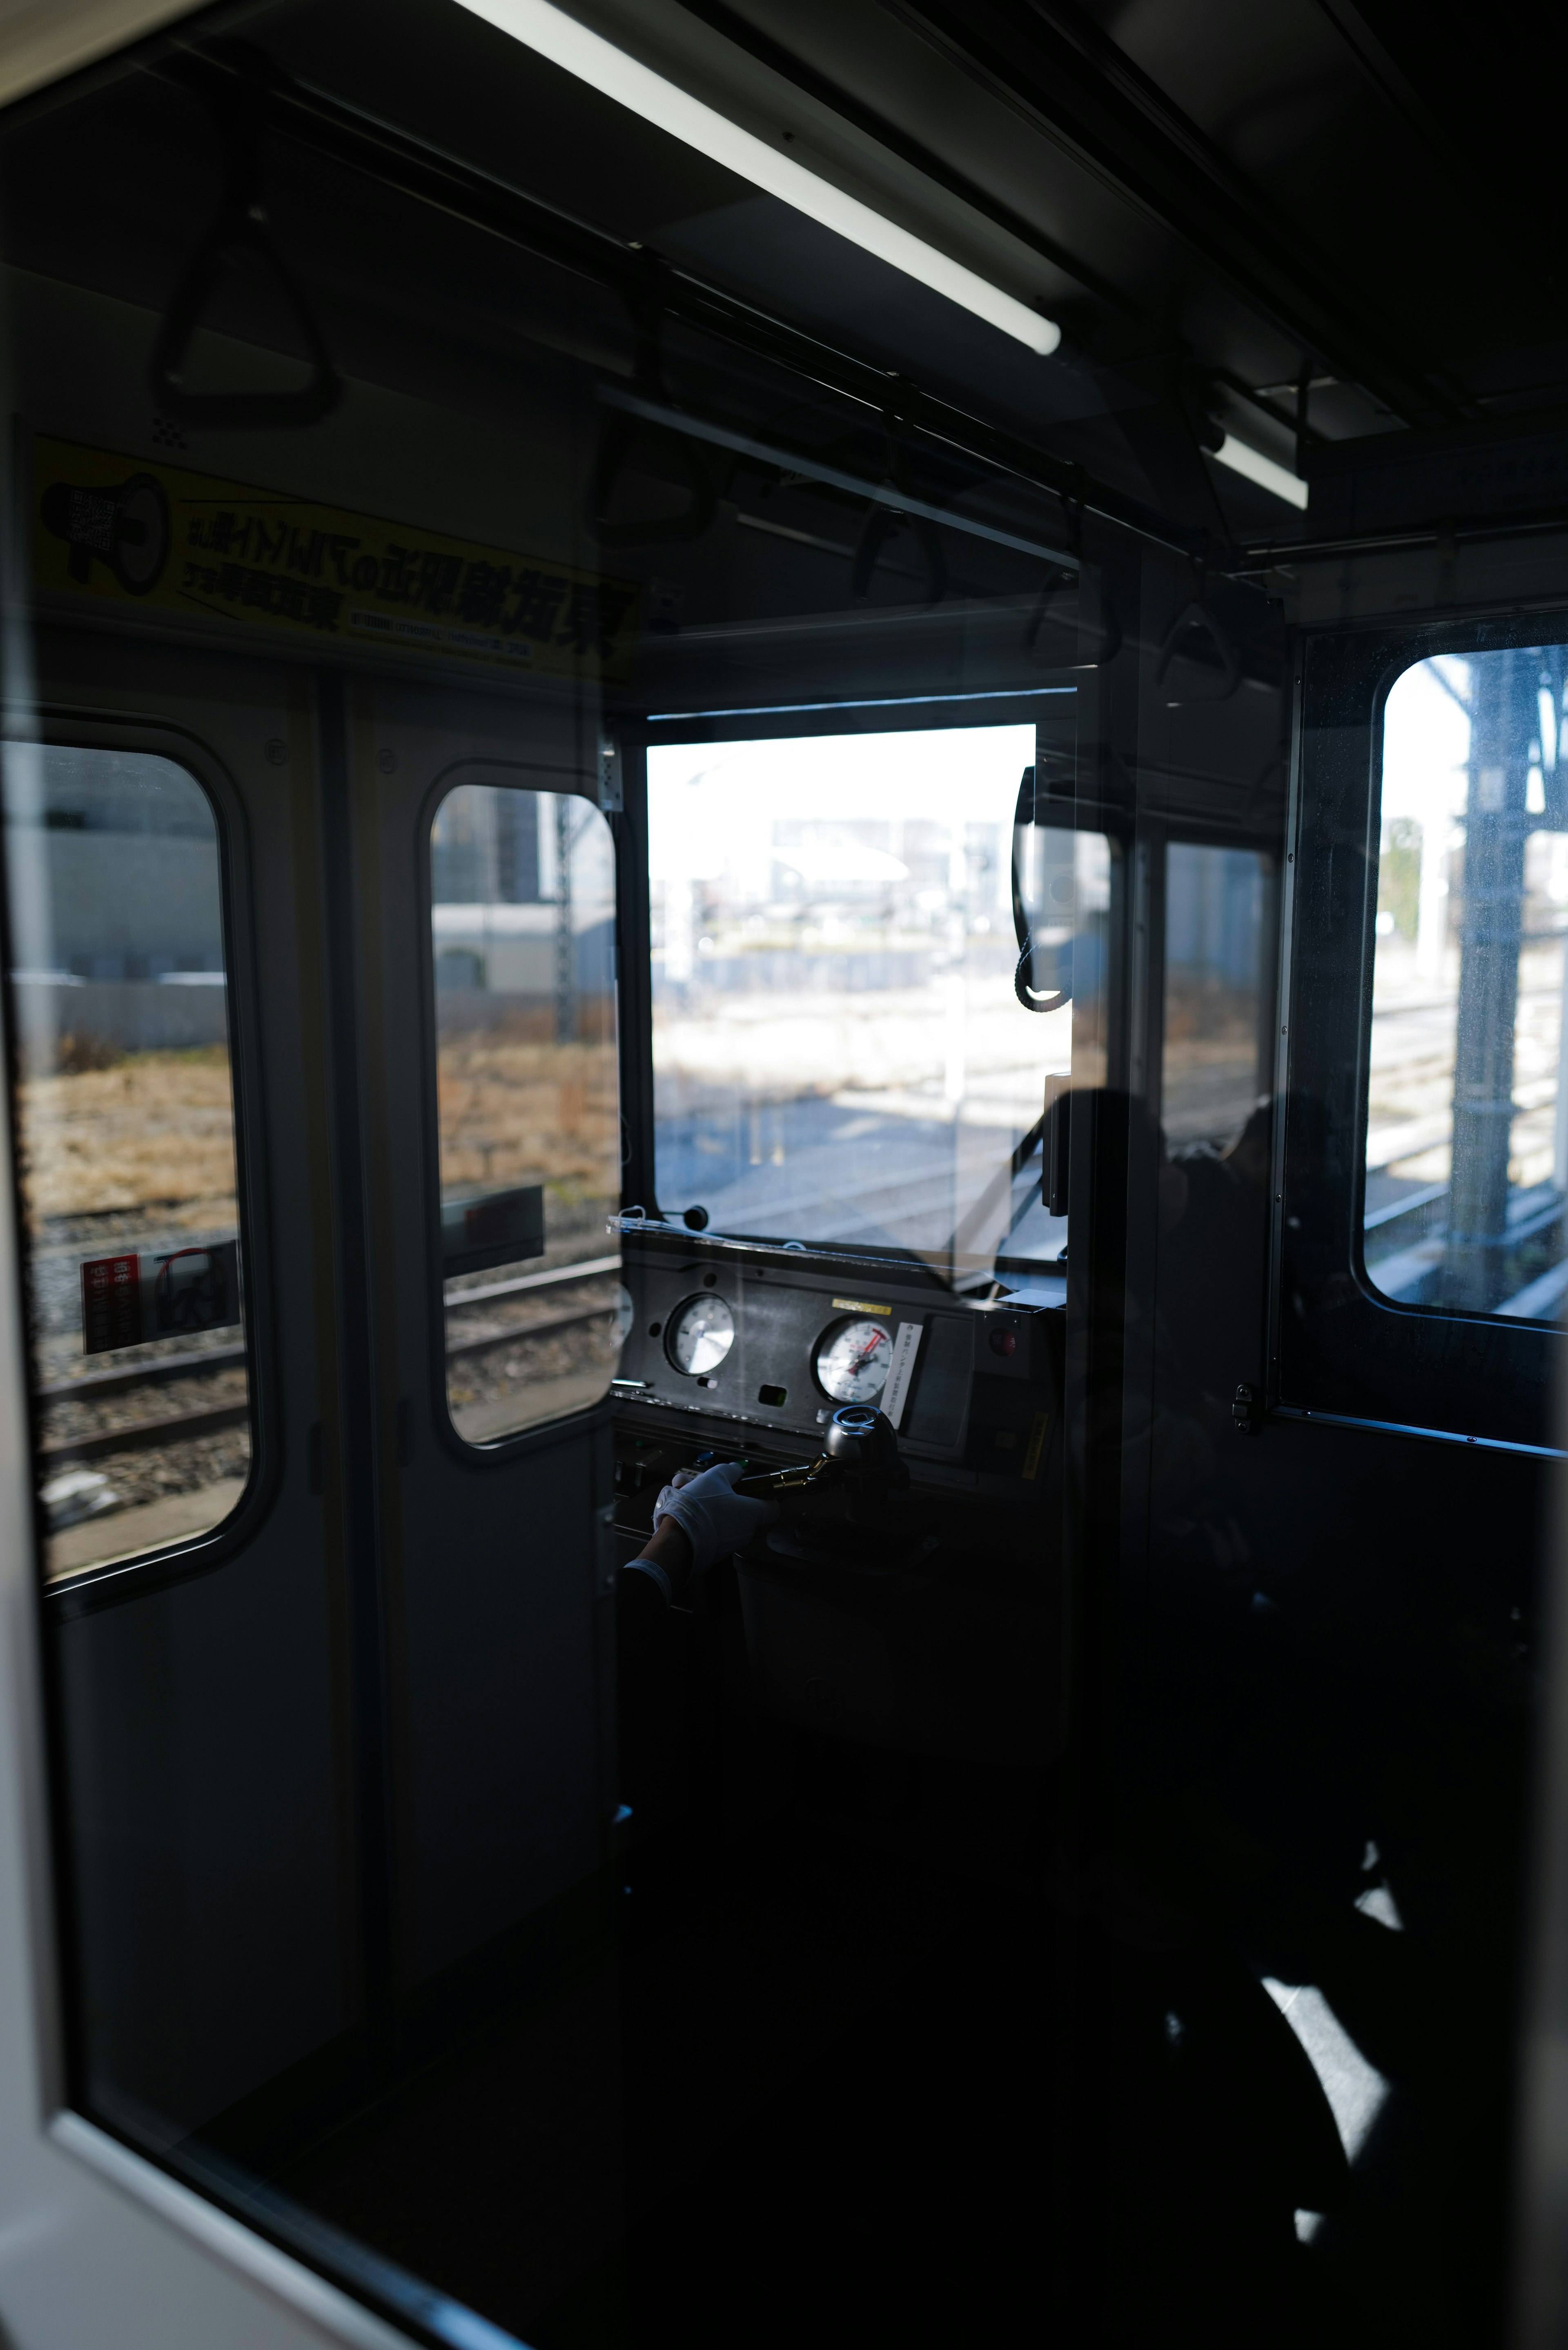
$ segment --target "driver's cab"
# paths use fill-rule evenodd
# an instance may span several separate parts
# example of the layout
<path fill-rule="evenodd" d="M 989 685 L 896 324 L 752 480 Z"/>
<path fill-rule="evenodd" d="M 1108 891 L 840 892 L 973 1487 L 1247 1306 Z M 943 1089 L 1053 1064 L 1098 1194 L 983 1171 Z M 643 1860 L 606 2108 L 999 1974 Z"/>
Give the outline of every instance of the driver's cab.
<path fill-rule="evenodd" d="M 1352 2341 L 1407 2307 L 1436 2343 L 1499 2307 L 1534 1574 L 1565 1254 L 1568 1125 L 1559 1117 L 1567 557 L 1494 529 L 1457 600 L 1453 532 L 1365 548 L 1390 413 L 1214 276 L 1175 359 L 1084 158 L 1057 209 L 1105 253 L 1094 267 L 1024 216 L 1064 159 L 976 32 L 868 5 L 786 28 L 784 10 L 303 0 L 198 15 L 25 99 L 0 123 L 8 471 L 4 800 L 15 1194 L 0 1244 L 2 1557 L 45 1700 L 25 1722 L 40 2013 L 16 2158 L 88 2168 L 270 2295 L 251 2340 L 594 2346 L 997 2339 L 1058 2319 L 1074 2343 Z M 671 1487 L 733 1462 L 751 1526 L 657 1607 L 630 1585 Z M 1311 537 L 1306 478 L 1345 538 Z"/>

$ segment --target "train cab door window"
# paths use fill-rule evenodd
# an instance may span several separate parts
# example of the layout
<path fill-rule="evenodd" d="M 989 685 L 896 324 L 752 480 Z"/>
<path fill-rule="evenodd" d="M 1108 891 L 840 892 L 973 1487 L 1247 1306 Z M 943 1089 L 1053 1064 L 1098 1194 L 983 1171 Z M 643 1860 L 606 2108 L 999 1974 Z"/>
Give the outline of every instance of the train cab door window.
<path fill-rule="evenodd" d="M 439 1255 L 444 1305 L 446 1401 L 454 1429 L 471 1443 L 490 1442 L 598 1403 L 608 1390 L 623 1336 L 618 1254 L 606 1230 L 619 1203 L 621 1154 L 615 993 L 615 861 L 608 822 L 593 802 L 574 794 L 463 782 L 442 797 L 431 827 L 431 942 L 434 978 L 440 1193 Z"/>
<path fill-rule="evenodd" d="M 209 1534 L 237 1509 L 252 1470 L 251 1393 L 238 1196 L 220 837 L 213 803 L 192 774 L 164 755 L 21 742 L 6 749 L 5 798 L 21 1201 L 29 1249 L 38 1500 L 47 1576 L 57 1581 Z"/>
<path fill-rule="evenodd" d="M 1276 854 L 1210 841 L 1168 840 L 1159 846 L 1166 864 L 1161 910 L 1163 1024 L 1158 1079 L 1158 1123 L 1164 1151 L 1158 1213 L 1162 1399 L 1171 1409 L 1229 1414 L 1239 1387 L 1255 1395 L 1262 1383 L 1261 1302 L 1266 1265 L 1276 1024 L 1274 1015 L 1280 860 Z"/>
<path fill-rule="evenodd" d="M 1559 1087 L 1568 903 L 1563 729 L 1565 650 L 1536 619 L 1314 633 L 1303 647 L 1300 739 L 1280 1033 L 1286 1102 L 1276 1190 L 1276 1264 L 1272 1377 L 1281 1408 L 1490 1442 L 1550 1445 L 1559 1315 L 1568 1283 L 1563 1201 L 1568 1193 L 1568 1123 Z"/>
<path fill-rule="evenodd" d="M 1278 859 L 1253 850 L 1189 842 L 1171 842 L 1166 866 L 1164 1019 L 1160 1096 L 1161 1121 L 1169 1148 L 1230 1153 L 1267 1103 L 1274 1069 L 1272 961 L 1276 937 Z"/>
<path fill-rule="evenodd" d="M 1556 645 L 1493 648 L 1421 660 L 1397 676 L 1385 702 L 1365 1170 L 1364 1258 L 1368 1281 L 1382 1296 L 1403 1305 L 1546 1322 L 1556 1320 L 1568 1283 L 1568 1101 L 1559 1086 L 1568 924 L 1568 778 L 1561 765 L 1565 649 Z"/>
<path fill-rule="evenodd" d="M 1074 987 L 1091 984 L 1109 887 L 1105 838 L 1033 822 L 1033 723 L 655 745 L 648 753 L 657 1189 L 662 1212 L 730 1234 L 920 1256 L 949 1278 L 1038 1266 L 1060 1257 L 1066 1226 L 1042 1201 L 1038 1151 L 1044 1097 L 1072 1075 Z M 1034 1018 L 1021 1004 L 1017 912 L 1031 940 Z"/>

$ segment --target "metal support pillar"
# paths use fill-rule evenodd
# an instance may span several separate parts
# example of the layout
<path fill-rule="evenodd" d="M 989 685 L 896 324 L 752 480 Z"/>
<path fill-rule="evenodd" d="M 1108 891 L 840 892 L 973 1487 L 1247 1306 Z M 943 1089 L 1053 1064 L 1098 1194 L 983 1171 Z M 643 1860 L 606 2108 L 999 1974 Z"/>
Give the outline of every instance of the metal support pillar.
<path fill-rule="evenodd" d="M 556 909 L 554 945 L 555 1035 L 557 1044 L 574 1043 L 576 1033 L 576 980 L 571 875 L 571 861 L 575 806 L 568 794 L 555 795 L 556 905 Z"/>
<path fill-rule="evenodd" d="M 1519 957 L 1521 949 L 1529 752 L 1538 727 L 1536 650 L 1523 648 L 1489 653 L 1471 665 L 1471 737 L 1464 858 L 1460 973 L 1453 1100 L 1452 1167 L 1441 1295 L 1446 1305 L 1483 1313 L 1500 1303 L 1504 1275 Z"/>

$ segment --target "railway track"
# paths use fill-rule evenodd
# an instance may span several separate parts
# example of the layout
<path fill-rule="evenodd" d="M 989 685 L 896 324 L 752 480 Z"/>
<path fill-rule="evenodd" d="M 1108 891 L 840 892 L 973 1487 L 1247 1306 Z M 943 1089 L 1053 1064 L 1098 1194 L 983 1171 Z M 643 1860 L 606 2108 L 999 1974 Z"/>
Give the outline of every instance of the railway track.
<path fill-rule="evenodd" d="M 36 1458 L 44 1472 L 115 1454 L 194 1440 L 246 1423 L 252 1409 L 247 1399 L 218 1406 L 198 1407 L 112 1429 L 96 1430 L 41 1446 Z M 94 1402 L 177 1379 L 213 1375 L 245 1365 L 248 1350 L 243 1346 L 167 1357 L 136 1367 L 93 1373 L 38 1388 L 39 1403 Z M 612 1315 L 618 1310 L 612 1304 L 576 1308 L 449 1344 L 447 1360 L 472 1357 Z M 548 1286 L 566 1286 L 600 1277 L 619 1264 L 612 1257 L 456 1294 L 448 1300 L 448 1310 Z"/>

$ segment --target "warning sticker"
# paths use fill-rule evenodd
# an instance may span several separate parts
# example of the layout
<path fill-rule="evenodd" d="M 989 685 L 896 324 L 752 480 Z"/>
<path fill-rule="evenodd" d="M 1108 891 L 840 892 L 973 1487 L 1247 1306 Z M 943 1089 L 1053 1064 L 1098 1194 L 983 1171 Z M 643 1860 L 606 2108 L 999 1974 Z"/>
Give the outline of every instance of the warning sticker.
<path fill-rule="evenodd" d="M 237 1243 L 233 1240 L 152 1253 L 123 1253 L 82 1262 L 83 1353 L 92 1355 L 170 1336 L 189 1336 L 241 1323 L 242 1306 Z"/>
<path fill-rule="evenodd" d="M 39 591 L 81 595 L 188 615 L 198 612 L 287 632 L 301 639 L 388 645 L 401 652 L 471 661 L 555 677 L 622 679 L 628 675 L 639 619 L 637 585 L 531 556 L 480 545 L 170 466 L 39 436 L 35 441 L 34 578 Z"/>
<path fill-rule="evenodd" d="M 911 1386 L 915 1364 L 924 1326 L 919 1322 L 899 1324 L 897 1328 L 887 1384 L 882 1399 L 882 1409 L 895 1429 L 899 1429 Z"/>

